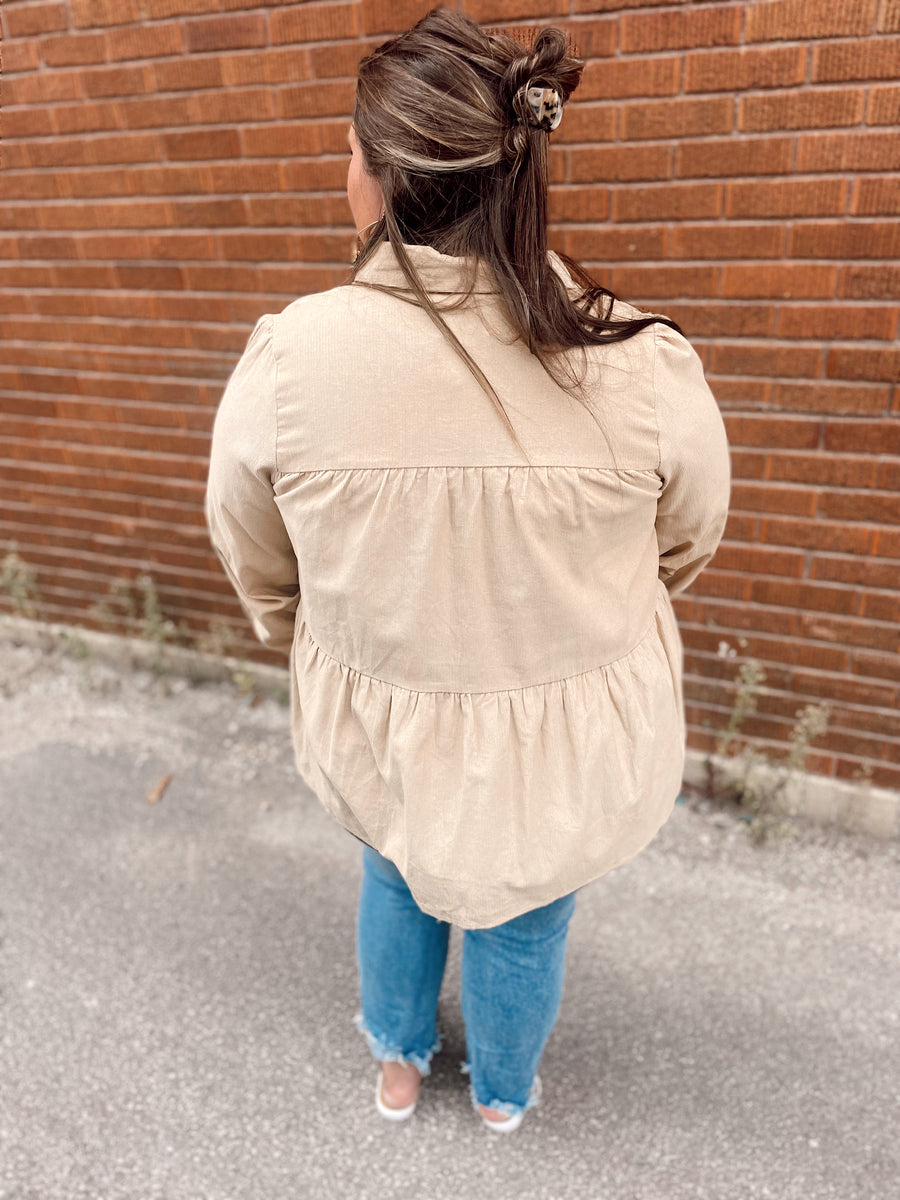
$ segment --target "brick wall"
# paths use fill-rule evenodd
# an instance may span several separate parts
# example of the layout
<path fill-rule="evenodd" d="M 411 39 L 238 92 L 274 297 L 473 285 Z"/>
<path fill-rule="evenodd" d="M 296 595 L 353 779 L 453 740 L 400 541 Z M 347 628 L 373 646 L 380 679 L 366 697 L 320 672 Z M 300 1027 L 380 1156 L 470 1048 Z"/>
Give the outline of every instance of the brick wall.
<path fill-rule="evenodd" d="M 635 0 L 469 0 L 469 15 L 496 25 L 554 21 L 570 30 L 589 65 L 554 142 L 553 239 L 627 299 L 677 318 L 700 352 L 728 423 L 735 474 L 732 517 L 717 560 L 678 607 L 685 642 L 691 741 L 704 748 L 731 709 L 737 660 L 720 656 L 722 642 L 765 663 L 769 687 L 747 729 L 768 743 L 784 745 L 799 705 L 824 698 L 832 704 L 831 729 L 809 761 L 813 770 L 851 779 L 868 763 L 876 783 L 900 787 L 900 388 L 900 222 L 900 2 L 896 0 L 764 0 L 754 3 L 646 3 Z M 410 0 L 295 4 L 265 0 L 7 0 L 2 9 L 3 256 L 0 463 L 1 535 L 37 573 L 40 616 L 91 625 L 123 608 L 109 593 L 140 572 L 150 573 L 165 613 L 195 635 L 243 621 L 206 541 L 201 505 L 210 425 L 220 392 L 257 316 L 345 278 L 352 237 L 345 182 L 345 136 L 359 56 L 430 7 Z"/>

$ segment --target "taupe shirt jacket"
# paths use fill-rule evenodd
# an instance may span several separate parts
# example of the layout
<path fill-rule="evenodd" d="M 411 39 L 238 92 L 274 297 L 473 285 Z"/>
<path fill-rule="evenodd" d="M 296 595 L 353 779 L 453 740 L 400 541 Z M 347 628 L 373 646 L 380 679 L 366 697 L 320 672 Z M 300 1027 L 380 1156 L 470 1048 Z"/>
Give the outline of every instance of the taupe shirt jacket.
<path fill-rule="evenodd" d="M 494 405 L 423 309 L 356 283 L 306 297 L 259 321 L 224 393 L 213 435 L 206 513 L 214 545 L 262 642 L 291 656 L 293 742 L 300 775 L 338 822 L 395 863 L 426 913 L 466 928 L 490 927 L 577 889 L 639 853 L 668 818 L 681 784 L 685 748 L 681 642 L 669 597 L 690 584 L 713 554 L 723 532 L 729 497 L 729 456 L 723 422 L 696 353 L 681 335 L 656 323 L 627 341 L 587 350 L 587 405 L 557 386 L 523 344 L 513 339 L 487 269 L 480 266 L 474 296 L 445 318 L 497 390 L 532 464 L 522 456 Z M 467 263 L 421 246 L 408 249 L 437 304 L 458 298 Z M 392 249 L 386 242 L 358 275 L 360 282 L 407 287 Z M 553 268 L 578 292 L 556 255 Z"/>

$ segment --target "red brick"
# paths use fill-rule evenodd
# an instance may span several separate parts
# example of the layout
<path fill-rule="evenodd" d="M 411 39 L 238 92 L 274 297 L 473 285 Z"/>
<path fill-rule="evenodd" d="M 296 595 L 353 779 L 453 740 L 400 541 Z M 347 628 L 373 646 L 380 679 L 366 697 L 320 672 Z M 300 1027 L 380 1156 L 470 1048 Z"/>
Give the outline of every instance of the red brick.
<path fill-rule="evenodd" d="M 590 104 L 571 103 L 566 110 L 566 120 L 554 137 L 557 145 L 569 142 L 583 142 L 614 141 L 618 137 L 620 121 L 620 106 L 616 104 Z"/>
<path fill-rule="evenodd" d="M 772 297 L 791 298 L 818 297 L 829 298 L 834 296 L 837 282 L 837 267 L 823 264 L 794 264 L 774 265 L 726 264 L 722 269 L 721 295 L 727 297 Z"/>
<path fill-rule="evenodd" d="M 735 375 L 788 376 L 813 377 L 821 373 L 822 353 L 818 348 L 790 346 L 754 345 L 743 341 L 736 343 L 719 343 L 712 346 L 707 369 L 714 374 Z"/>
<path fill-rule="evenodd" d="M 770 575 L 802 578 L 805 568 L 806 556 L 803 552 L 786 549 L 774 549 L 763 546 L 751 546 L 731 544 L 721 544 L 714 558 L 719 569 L 740 571 L 750 575 L 759 576 Z"/>
<path fill-rule="evenodd" d="M 54 133 L 53 122 L 53 109 L 44 109 L 15 108 L 4 112 L 3 133 L 5 139 L 46 136 Z"/>
<path fill-rule="evenodd" d="M 881 32 L 896 32 L 900 31 L 900 0 L 882 0 L 878 23 L 878 30 Z"/>
<path fill-rule="evenodd" d="M 860 386 L 844 386 L 831 383 L 776 383 L 771 406 L 780 410 L 816 412 L 824 414 L 873 415 L 887 413 L 890 401 L 890 389 L 886 387 Z"/>
<path fill-rule="evenodd" d="M 367 34 L 382 33 L 398 33 L 410 27 L 423 16 L 427 10 L 419 0 L 362 0 L 361 7 L 362 31 Z"/>
<path fill-rule="evenodd" d="M 339 44 L 331 44 L 323 46 L 312 46 L 303 52 L 309 57 L 309 71 L 298 76 L 290 63 L 290 73 L 286 73 L 282 80 L 305 78 L 355 77 L 361 59 L 374 48 L 372 44 L 356 41 Z M 296 61 L 297 53 L 295 48 L 290 54 Z M 271 51 L 264 56 L 267 61 L 271 61 Z M 566 117 L 573 115 L 569 110 Z M 286 55 L 286 66 L 289 61 Z"/>
<path fill-rule="evenodd" d="M 193 19 L 184 23 L 186 46 L 189 53 L 199 53 L 217 50 L 265 46 L 267 41 L 266 18 L 262 13 L 247 14 Z"/>
<path fill-rule="evenodd" d="M 748 48 L 687 54 L 685 58 L 685 78 L 684 91 L 689 92 L 722 91 L 733 93 L 759 88 L 782 87 L 803 83 L 806 76 L 807 51 L 805 45 L 785 47 Z"/>
<path fill-rule="evenodd" d="M 614 16 L 606 18 L 578 18 L 566 21 L 554 20 L 553 24 L 563 30 L 572 41 L 573 49 L 576 56 L 586 60 L 601 57 L 609 57 L 616 54 L 618 46 L 618 18 Z"/>
<path fill-rule="evenodd" d="M 767 408 L 771 389 L 771 383 L 760 379 L 734 378 L 719 377 L 710 381 L 720 409 L 759 410 Z"/>
<path fill-rule="evenodd" d="M 664 256 L 665 229 L 658 227 L 643 227 L 631 226 L 626 232 L 615 227 L 584 229 L 570 229 L 565 232 L 563 243 L 564 253 L 578 260 L 601 262 L 610 262 L 636 260 L 655 260 Z"/>
<path fill-rule="evenodd" d="M 848 89 L 823 89 L 782 94 L 753 95 L 740 97 L 738 129 L 754 131 L 820 128 L 860 124 L 863 116 L 865 94 L 862 88 Z"/>
<path fill-rule="evenodd" d="M 591 186 L 572 186 L 550 188 L 549 209 L 551 222 L 565 222 L 600 221 L 608 218 L 610 199 L 608 189 Z"/>
<path fill-rule="evenodd" d="M 729 224 L 699 225 L 688 225 L 680 224 L 672 230 L 670 257 L 681 258 L 713 259 L 782 257 L 784 251 L 784 230 L 774 225 L 749 225 L 741 226 Z"/>
<path fill-rule="evenodd" d="M 656 58 L 636 59 L 608 60 L 587 63 L 577 95 L 581 99 L 611 99 L 646 96 L 673 95 L 678 91 L 680 83 L 680 62 L 674 58 Z"/>
<path fill-rule="evenodd" d="M 860 521 L 879 524 L 900 524 L 900 495 L 872 492 L 866 493 L 836 492 L 824 494 L 819 501 L 822 514 L 832 519 L 851 521 Z"/>
<path fill-rule="evenodd" d="M 837 305 L 830 307 L 815 305 L 779 305 L 777 331 L 779 337 L 796 338 L 890 340 L 896 335 L 899 309 L 892 307 L 856 305 Z"/>
<path fill-rule="evenodd" d="M 51 66 L 94 64 L 106 61 L 106 40 L 103 34 L 86 33 L 84 34 L 69 34 L 43 39 L 40 45 L 40 54 L 44 63 Z"/>
<path fill-rule="evenodd" d="M 722 195 L 722 186 L 718 184 L 676 184 L 657 186 L 643 186 L 639 189 L 629 188 L 612 191 L 612 219 L 617 222 L 627 222 L 647 220 L 685 220 L 714 217 L 721 213 Z"/>
<path fill-rule="evenodd" d="M 355 38 L 359 32 L 359 6 L 355 3 L 323 3 L 319 4 L 306 4 L 272 13 L 269 20 L 270 39 L 272 43 L 330 41 L 346 38 Z"/>
<path fill-rule="evenodd" d="M 713 267 L 674 266 L 668 267 L 629 267 L 617 267 L 611 272 L 612 288 L 617 295 L 633 298 L 637 302 L 646 302 L 651 299 L 684 296 L 706 296 L 714 293 L 717 269 Z"/>
<path fill-rule="evenodd" d="M 871 532 L 866 528 L 818 520 L 796 520 L 773 517 L 763 519 L 760 535 L 762 541 L 773 544 L 861 555 L 868 554 L 872 538 Z"/>
<path fill-rule="evenodd" d="M 80 255 L 80 241 L 73 236 L 32 236 L 24 235 L 19 238 L 19 243 L 23 257 L 35 259 L 53 259 L 66 258 L 77 259 Z M 37 215 L 41 215 L 41 210 L 36 210 Z"/>
<path fill-rule="evenodd" d="M 746 601 L 750 599 L 750 580 L 740 575 L 720 572 L 714 566 L 704 569 L 702 580 L 697 581 L 694 586 L 694 595 Z"/>
<path fill-rule="evenodd" d="M 712 6 L 707 8 L 687 12 L 680 10 L 647 14 L 631 14 L 621 17 L 620 46 L 622 53 L 690 48 L 735 44 L 740 40 L 741 10 L 736 7 Z"/>
<path fill-rule="evenodd" d="M 900 299 L 900 266 L 888 265 L 869 266 L 857 265 L 847 265 L 841 268 L 841 278 L 838 293 L 842 297 L 856 299 Z"/>
<path fill-rule="evenodd" d="M 797 455 L 777 453 L 768 455 L 766 478 L 780 481 L 802 483 L 815 483 L 821 486 L 848 487 L 875 487 L 877 466 L 872 458 L 838 455 L 817 454 Z"/>
<path fill-rule="evenodd" d="M 77 28 L 102 27 L 112 25 L 139 22 L 142 18 L 141 0 L 68 0 L 72 23 Z"/>
<path fill-rule="evenodd" d="M 46 111 L 52 119 L 56 133 L 63 134 L 94 131 L 110 131 L 124 127 L 120 124 L 123 115 L 119 103 L 93 103 L 83 102 L 77 105 L 57 105 Z"/>
<path fill-rule="evenodd" d="M 139 25 L 109 31 L 106 35 L 108 58 L 112 61 L 157 57 L 180 54 L 182 50 L 182 36 L 180 27 L 176 24 L 165 24 L 155 23 L 151 25 Z"/>
<path fill-rule="evenodd" d="M 900 454 L 900 424 L 881 421 L 846 420 L 826 422 L 824 446 L 828 451 L 857 451 L 881 454 Z"/>
<path fill-rule="evenodd" d="M 162 134 L 162 143 L 165 157 L 171 160 L 233 159 L 239 154 L 239 143 L 237 131 L 233 129 L 201 130 Z"/>
<path fill-rule="evenodd" d="M 237 6 L 228 0 L 223 4 L 222 0 L 152 0 L 154 17 L 160 19 L 178 15 L 189 15 L 213 12 L 217 12 L 223 8 L 233 8 Z M 242 1 L 237 7 L 247 8 L 246 0 Z"/>
<path fill-rule="evenodd" d="M 839 616 L 821 616 L 817 614 L 813 616 L 801 615 L 801 636 L 837 642 L 849 648 L 860 647 L 895 652 L 900 646 L 900 632 L 895 628 L 874 625 L 870 622 Z"/>
<path fill-rule="evenodd" d="M 7 77 L 15 73 L 35 70 L 39 67 L 38 42 L 33 41 L 7 41 L 3 43 L 3 62 L 4 72 Z"/>
<path fill-rule="evenodd" d="M 627 139 L 669 138 L 703 134 L 726 133 L 732 129 L 733 103 L 728 97 L 718 97 L 709 99 L 669 100 L 622 105 L 623 136 Z"/>
<path fill-rule="evenodd" d="M 836 587 L 829 587 L 814 583 L 769 579 L 755 579 L 752 584 L 750 600 L 755 603 L 784 607 L 805 611 L 837 613 L 848 616 L 857 614 L 859 610 L 859 597 L 855 589 Z"/>
<path fill-rule="evenodd" d="M 765 0 L 749 5 L 746 14 L 745 38 L 748 42 L 849 36 L 868 33 L 873 29 L 877 11 L 878 0 L 857 0 L 852 5 L 843 0 L 819 0 L 812 6 L 805 0 Z"/>
<path fill-rule="evenodd" d="M 895 683 L 900 672 L 900 662 L 895 653 L 887 654 L 868 653 L 857 650 L 853 656 L 853 663 L 854 673 L 868 677 L 883 678 Z"/>
<path fill-rule="evenodd" d="M 658 0 L 574 0 L 574 11 L 578 12 L 587 11 L 616 11 L 624 9 L 653 5 L 658 7 Z M 672 0 L 672 3 L 682 3 L 686 0 Z"/>
<path fill-rule="evenodd" d="M 758 481 L 764 477 L 765 456 L 757 452 L 753 453 L 731 448 L 731 464 L 733 477 L 745 480 Z"/>
<path fill-rule="evenodd" d="M 681 142 L 677 149 L 675 174 L 684 177 L 701 177 L 755 174 L 780 174 L 792 170 L 795 138 L 791 137 L 768 137 L 764 138 L 743 137 L 723 139 L 708 139 Z"/>
<path fill-rule="evenodd" d="M 898 568 L 896 563 L 875 561 L 855 556 L 847 557 L 840 557 L 829 555 L 814 555 L 811 565 L 811 578 L 854 584 L 865 587 L 885 588 L 891 590 L 896 589 Z"/>
<path fill-rule="evenodd" d="M 21 104 L 45 104 L 53 101 L 79 99 L 82 95 L 82 80 L 90 77 L 94 72 L 61 71 L 47 72 L 42 71 L 27 75 L 22 75 L 4 79 L 3 86 L 3 102 L 5 107 Z M 4 169 L 9 165 L 5 162 Z"/>
<path fill-rule="evenodd" d="M 199 58 L 191 56 L 152 64 L 154 84 L 152 90 L 156 92 L 169 91 L 195 91 L 199 89 L 221 87 L 224 82 L 222 63 L 228 61 L 227 56 L 204 58 Z"/>
<path fill-rule="evenodd" d="M 895 215 L 900 213 L 900 177 L 891 176 L 887 177 L 865 177 L 854 180 L 850 211 L 856 215 Z"/>
<path fill-rule="evenodd" d="M 900 124 L 900 87 L 871 88 L 866 118 L 867 123 L 871 125 L 895 125 Z"/>
<path fill-rule="evenodd" d="M 68 24 L 67 6 L 61 3 L 49 3 L 26 6 L 7 4 L 3 11 L 6 38 L 23 38 L 67 29 Z"/>
<path fill-rule="evenodd" d="M 270 119 L 274 114 L 275 101 L 270 88 L 242 89 L 230 88 L 219 92 L 202 92 L 190 97 L 187 105 L 188 121 L 199 125 L 232 124 L 243 126 L 251 121 L 256 122 Z"/>
<path fill-rule="evenodd" d="M 86 96 L 95 98 L 102 96 L 123 96 L 139 94 L 149 94 L 152 90 L 152 67 L 143 65 L 117 66 L 87 70 L 79 76 Z"/>
<path fill-rule="evenodd" d="M 793 258 L 900 258 L 900 225 L 896 221 L 890 222 L 861 221 L 851 222 L 844 221 L 828 223 L 797 223 L 791 230 L 788 253 Z"/>
<path fill-rule="evenodd" d="M 820 437 L 820 421 L 785 417 L 777 415 L 757 416 L 742 416 L 726 415 L 725 423 L 730 441 L 737 446 L 751 446 L 814 449 L 818 446 Z"/>
<path fill-rule="evenodd" d="M 844 179 L 780 179 L 730 183 L 726 189 L 725 212 L 731 217 L 835 216 L 845 214 L 847 199 L 847 185 Z"/>
<path fill-rule="evenodd" d="M 618 146 L 614 147 L 593 147 L 589 149 L 569 151 L 569 180 L 573 182 L 605 181 L 612 180 L 620 181 L 653 180 L 668 178 L 671 173 L 672 150 L 666 146 Z"/>
<path fill-rule="evenodd" d="M 808 488 L 777 486 L 769 484 L 756 484 L 737 482 L 732 485 L 731 506 L 736 509 L 759 513 L 776 513 L 784 515 L 805 516 L 810 517 L 815 513 L 817 492 Z"/>
<path fill-rule="evenodd" d="M 856 80 L 868 81 L 883 78 L 895 80 L 900 74 L 900 38 L 873 39 L 867 38 L 857 41 L 819 45 L 813 48 L 811 79 L 817 82 L 830 82 Z"/>
<path fill-rule="evenodd" d="M 210 178 L 210 190 L 217 194 L 226 193 L 277 192 L 283 189 L 278 164 L 237 162 L 239 163 L 212 163 L 209 168 Z M 298 181 L 302 190 L 304 180 L 308 187 L 309 173 L 306 163 L 294 164 L 299 167 L 304 179 Z M 294 184 L 286 167 L 284 185 L 293 190 Z"/>
<path fill-rule="evenodd" d="M 541 0 L 467 0 L 465 8 L 466 15 L 480 23 L 511 20 L 517 18 L 536 17 L 545 19 L 558 14 L 569 14 L 569 4 L 564 0 L 549 0 L 545 3 Z"/>
<path fill-rule="evenodd" d="M 809 134 L 800 137 L 798 148 L 796 170 L 803 171 L 891 170 L 900 168 L 900 140 L 892 130 L 886 132 Z"/>
<path fill-rule="evenodd" d="M 877 556 L 891 558 L 900 558 L 900 530 L 879 529 L 874 532 L 873 543 L 871 553 Z"/>
<path fill-rule="evenodd" d="M 684 330 L 688 337 L 736 337 L 740 336 L 759 337 L 770 335 L 774 332 L 774 307 L 770 305 L 752 305 L 741 303 L 713 303 L 706 300 L 700 302 L 682 302 L 668 306 L 667 312 Z M 674 229 L 673 236 L 677 235 L 680 230 Z"/>
<path fill-rule="evenodd" d="M 353 109 L 355 93 L 355 81 L 346 80 L 308 83 L 282 89 L 278 95 L 279 116 L 283 118 L 310 117 L 351 114 Z"/>
<path fill-rule="evenodd" d="M 881 462 L 878 468 L 877 486 L 879 489 L 900 492 L 900 460 L 896 461 L 887 461 Z"/>
<path fill-rule="evenodd" d="M 827 374 L 829 378 L 900 382 L 900 348 L 839 347 L 829 350 L 827 364 Z"/>
<path fill-rule="evenodd" d="M 747 638 L 748 644 L 744 653 L 749 657 L 756 658 L 764 662 L 782 663 L 834 672 L 846 672 L 850 657 L 849 652 L 841 647 L 803 642 L 792 639 L 772 638 L 751 635 Z M 817 618 L 822 622 L 829 618 Z"/>
<path fill-rule="evenodd" d="M 277 196 L 275 197 L 250 197 L 247 201 L 248 218 L 246 223 L 253 225 L 289 226 L 295 229 L 311 226 L 323 226 L 335 223 L 329 217 L 327 198 L 317 196 L 305 197 Z M 238 224 L 244 222 L 232 222 Z"/>
<path fill-rule="evenodd" d="M 794 685 L 798 693 L 815 697 L 827 691 L 828 696 L 844 703 L 891 708 L 895 705 L 897 690 L 896 686 L 889 684 L 875 684 L 852 679 L 830 676 L 823 676 L 799 670 L 794 673 Z"/>

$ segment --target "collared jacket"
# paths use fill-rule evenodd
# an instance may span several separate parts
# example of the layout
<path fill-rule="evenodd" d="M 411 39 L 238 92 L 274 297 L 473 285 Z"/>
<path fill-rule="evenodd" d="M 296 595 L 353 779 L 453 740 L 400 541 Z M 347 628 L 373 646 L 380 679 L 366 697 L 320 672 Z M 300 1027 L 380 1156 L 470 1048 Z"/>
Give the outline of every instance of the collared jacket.
<path fill-rule="evenodd" d="M 259 321 L 227 386 L 215 421 L 206 507 L 213 544 L 262 642 L 290 654 L 293 743 L 300 775 L 339 824 L 395 862 L 424 912 L 466 928 L 490 927 L 577 889 L 639 853 L 667 819 L 681 786 L 685 744 L 681 644 L 670 596 L 689 585 L 711 557 L 723 533 L 729 494 L 729 457 L 723 423 L 697 355 L 682 335 L 657 322 L 624 341 L 573 353 L 576 367 L 586 372 L 582 400 L 559 386 L 511 330 L 487 268 L 479 265 L 473 296 L 444 317 L 497 391 L 528 458 L 524 457 L 492 401 L 423 309 L 366 284 L 407 287 L 392 248 L 385 242 L 357 275 L 359 282 L 300 299 Z M 421 246 L 408 248 L 431 297 L 440 305 L 460 300 L 468 263 Z M 574 297 L 579 292 L 555 254 L 551 260 Z M 643 315 L 617 302 L 616 315 Z"/>

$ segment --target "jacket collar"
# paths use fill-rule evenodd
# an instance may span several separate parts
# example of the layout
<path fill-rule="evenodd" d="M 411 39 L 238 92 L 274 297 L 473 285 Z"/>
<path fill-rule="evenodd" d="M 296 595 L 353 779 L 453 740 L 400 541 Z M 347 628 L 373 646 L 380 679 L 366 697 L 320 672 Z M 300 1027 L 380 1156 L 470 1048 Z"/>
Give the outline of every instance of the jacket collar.
<path fill-rule="evenodd" d="M 458 294 L 468 290 L 468 284 L 472 277 L 470 259 L 441 254 L 431 246 L 406 244 L 405 248 L 428 293 L 445 294 Z M 382 242 L 376 249 L 369 261 L 360 268 L 355 277 L 359 282 L 375 284 L 409 291 L 409 286 L 393 248 L 388 242 Z M 498 289 L 488 266 L 480 262 L 475 272 L 473 292 L 478 294 L 497 293 Z M 566 286 L 578 290 L 558 256 L 552 250 L 548 257 L 555 271 L 560 274 Z"/>

